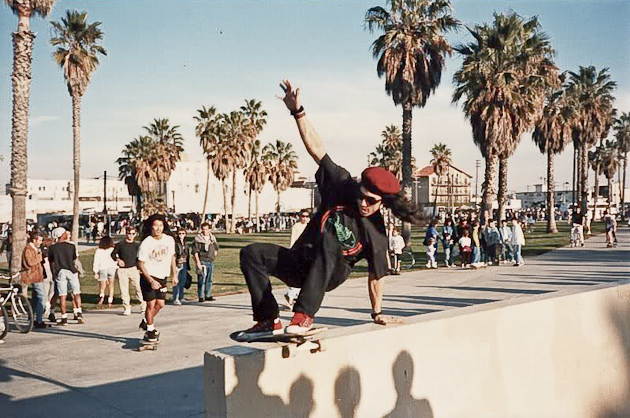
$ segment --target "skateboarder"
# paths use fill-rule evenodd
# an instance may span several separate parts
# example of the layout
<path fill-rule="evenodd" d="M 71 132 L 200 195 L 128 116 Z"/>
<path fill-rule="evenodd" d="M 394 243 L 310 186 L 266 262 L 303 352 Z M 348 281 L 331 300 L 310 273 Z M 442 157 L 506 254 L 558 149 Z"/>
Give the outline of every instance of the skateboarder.
<path fill-rule="evenodd" d="M 285 94 L 283 101 L 296 121 L 299 132 L 306 149 L 319 166 L 315 176 L 321 199 L 320 205 L 305 230 L 291 249 L 272 244 L 256 243 L 242 249 L 240 255 L 240 265 L 250 291 L 255 325 L 244 332 L 252 334 L 265 333 L 282 333 L 282 325 L 278 316 L 278 306 L 271 290 L 269 275 L 276 276 L 289 286 L 301 289 L 293 309 L 294 317 L 285 332 L 300 334 L 307 332 L 313 326 L 313 318 L 320 307 L 325 293 L 334 289 L 345 281 L 357 260 L 368 259 L 368 291 L 372 307 L 372 317 L 375 322 L 382 325 L 400 321 L 383 315 L 381 309 L 383 294 L 384 277 L 388 271 L 387 257 L 388 241 L 380 209 L 384 206 L 390 208 L 394 214 L 402 220 L 417 223 L 421 220 L 420 212 L 410 208 L 408 201 L 403 196 L 399 182 L 392 173 L 382 167 L 371 167 L 363 171 L 360 182 L 355 181 L 345 169 L 335 164 L 325 150 L 322 141 L 306 117 L 306 113 L 300 102 L 300 89 L 294 90 L 289 81 L 285 80 L 281 85 Z"/>
<path fill-rule="evenodd" d="M 144 340 L 148 342 L 158 342 L 160 334 L 155 327 L 154 319 L 165 303 L 167 288 L 167 279 L 170 274 L 172 278 L 172 285 L 176 286 L 178 282 L 175 255 L 175 241 L 168 233 L 168 225 L 163 215 L 155 214 L 148 218 L 142 231 L 145 236 L 140 245 L 138 255 L 138 267 L 141 274 L 140 283 L 144 300 L 147 304 L 145 318 L 139 326 L 146 331 Z"/>

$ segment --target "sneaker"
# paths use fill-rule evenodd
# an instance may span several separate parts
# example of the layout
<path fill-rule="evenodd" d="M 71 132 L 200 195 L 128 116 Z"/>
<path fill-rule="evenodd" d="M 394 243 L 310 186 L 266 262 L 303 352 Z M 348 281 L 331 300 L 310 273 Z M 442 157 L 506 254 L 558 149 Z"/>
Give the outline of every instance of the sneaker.
<path fill-rule="evenodd" d="M 173 301 L 173 305 L 182 305 L 182 302 L 178 299 L 177 299 Z"/>
<path fill-rule="evenodd" d="M 143 318 L 140 324 L 139 323 L 139 328 L 146 331 L 147 329 L 147 323 L 145 319 Z"/>
<path fill-rule="evenodd" d="M 79 324 L 84 324 L 85 322 L 85 321 L 81 312 L 74 314 L 74 319 L 78 321 Z"/>
<path fill-rule="evenodd" d="M 159 339 L 160 335 L 159 331 L 156 330 L 158 329 L 155 329 L 151 331 L 146 331 L 144 335 L 144 341 L 151 342 L 157 342 Z"/>
<path fill-rule="evenodd" d="M 126 308 L 122 313 L 122 315 L 127 316 L 131 315 L 131 308 Z"/>
<path fill-rule="evenodd" d="M 198 302 L 202 303 L 206 301 L 205 300 L 204 298 L 200 298 L 199 297 Z"/>
<path fill-rule="evenodd" d="M 306 314 L 301 312 L 296 312 L 289 326 L 287 326 L 285 332 L 291 334 L 303 334 L 312 328 L 313 324 L 313 318 Z"/>
<path fill-rule="evenodd" d="M 68 322 L 67 318 L 63 318 L 63 316 L 58 323 L 60 325 L 64 326 L 68 324 Z"/>
<path fill-rule="evenodd" d="M 281 334 L 284 332 L 282 324 L 280 318 L 276 318 L 256 322 L 254 326 L 238 334 L 241 335 L 246 334 L 250 335 L 261 334 L 269 334 L 274 335 Z"/>
<path fill-rule="evenodd" d="M 212 296 L 205 298 L 205 301 L 215 301 L 215 298 Z"/>
<path fill-rule="evenodd" d="M 47 324 L 42 321 L 43 322 L 34 322 L 34 328 L 39 329 L 45 329 L 51 327 L 51 325 Z"/>
<path fill-rule="evenodd" d="M 55 314 L 52 311 L 48 316 L 48 320 L 51 322 L 56 323 L 57 321 Z"/>

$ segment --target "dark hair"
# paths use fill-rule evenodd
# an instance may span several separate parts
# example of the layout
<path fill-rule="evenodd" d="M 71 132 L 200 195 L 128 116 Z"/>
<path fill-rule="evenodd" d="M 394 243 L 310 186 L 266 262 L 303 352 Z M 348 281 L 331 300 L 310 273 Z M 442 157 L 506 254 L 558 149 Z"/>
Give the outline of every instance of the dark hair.
<path fill-rule="evenodd" d="M 468 229 L 464 229 L 462 232 L 462 235 L 465 236 L 469 236 L 470 233 Z"/>
<path fill-rule="evenodd" d="M 209 228 L 210 228 L 210 224 L 208 222 L 204 222 L 200 225 L 200 229 L 204 227 L 205 226 Z"/>
<path fill-rule="evenodd" d="M 126 232 L 128 233 L 133 230 L 134 231 L 136 231 L 137 233 L 138 229 L 134 226 L 133 225 L 128 227 L 127 226 L 127 230 Z"/>
<path fill-rule="evenodd" d="M 448 217 L 450 218 L 446 218 L 444 224 L 445 226 L 449 225 L 454 226 L 454 222 L 452 218 Z"/>
<path fill-rule="evenodd" d="M 148 237 L 152 235 L 152 225 L 154 221 L 158 220 L 163 223 L 163 232 L 164 234 L 172 236 L 169 225 L 164 215 L 159 213 L 155 213 L 147 218 L 143 223 L 141 241 Z"/>
<path fill-rule="evenodd" d="M 29 234 L 27 242 L 28 240 L 29 244 L 30 242 L 34 242 L 38 237 L 42 237 L 43 239 L 43 235 L 41 232 L 37 231 L 33 231 Z"/>
<path fill-rule="evenodd" d="M 382 197 L 383 205 L 391 210 L 394 216 L 405 222 L 409 222 L 413 224 L 423 224 L 426 220 L 425 216 L 422 214 L 422 210 L 416 205 L 412 203 L 404 196 L 404 192 L 402 190 L 396 194 L 384 195 Z"/>
<path fill-rule="evenodd" d="M 115 246 L 111 237 L 107 235 L 106 235 L 102 237 L 99 242 L 99 248 L 102 249 L 107 249 Z"/>

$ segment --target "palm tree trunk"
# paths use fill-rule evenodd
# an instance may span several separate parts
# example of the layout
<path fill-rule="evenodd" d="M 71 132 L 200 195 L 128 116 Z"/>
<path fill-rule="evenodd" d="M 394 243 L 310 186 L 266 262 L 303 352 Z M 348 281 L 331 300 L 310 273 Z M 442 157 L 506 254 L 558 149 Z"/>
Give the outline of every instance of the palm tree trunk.
<path fill-rule="evenodd" d="M 402 172 L 403 176 L 402 185 L 404 195 L 410 202 L 412 197 L 412 168 L 411 164 L 412 146 L 412 105 L 411 101 L 407 101 L 403 105 L 402 142 Z M 411 225 L 409 222 L 403 222 L 402 229 L 402 236 L 406 245 L 410 245 Z"/>
<path fill-rule="evenodd" d="M 595 167 L 595 177 L 594 184 L 595 182 L 593 196 L 594 204 L 592 214 L 592 219 L 595 220 L 596 218 L 596 212 L 599 194 L 599 167 Z"/>
<path fill-rule="evenodd" d="M 582 213 L 585 214 L 588 209 L 588 153 L 586 141 L 582 146 L 582 153 L 581 157 L 582 161 L 582 166 L 581 191 L 582 198 L 581 202 L 582 208 Z"/>
<path fill-rule="evenodd" d="M 583 172 L 582 148 L 580 144 L 577 149 L 576 156 L 577 162 L 576 185 L 576 203 L 578 207 L 582 208 L 582 170 Z"/>
<path fill-rule="evenodd" d="M 575 196 L 576 190 L 576 163 L 577 157 L 576 159 L 577 151 L 574 145 L 573 152 L 573 162 L 572 183 L 572 204 L 575 205 L 576 199 L 576 194 Z"/>
<path fill-rule="evenodd" d="M 79 225 L 79 212 L 80 176 L 80 165 L 81 160 L 80 151 L 80 138 L 81 96 L 76 93 L 72 93 L 72 100 L 73 122 L 73 160 L 74 182 L 73 208 L 72 229 L 72 241 L 76 243 L 78 242 Z"/>
<path fill-rule="evenodd" d="M 440 181 L 440 177 L 438 174 L 437 179 L 437 181 L 436 185 L 434 189 L 434 206 L 433 217 L 437 217 L 437 204 L 438 194 Z"/>
<path fill-rule="evenodd" d="M 492 208 L 495 194 L 496 194 L 496 185 L 495 181 L 498 168 L 498 156 L 494 155 L 488 155 L 485 160 L 486 164 L 484 178 L 484 184 L 485 186 L 483 191 L 482 202 L 480 217 L 482 221 L 485 221 L 487 216 L 492 213 Z"/>
<path fill-rule="evenodd" d="M 255 197 L 256 217 L 256 231 L 259 232 L 261 231 L 260 225 L 259 208 L 259 193 L 257 192 L 255 192 Z"/>
<path fill-rule="evenodd" d="M 626 215 L 625 199 L 626 177 L 627 165 L 628 153 L 626 152 L 624 156 L 623 171 L 623 183 L 621 197 L 621 201 L 622 219 L 625 219 Z"/>
<path fill-rule="evenodd" d="M 227 186 L 225 182 L 225 179 L 222 179 L 221 181 L 223 197 L 223 207 L 224 211 L 225 227 L 225 232 L 228 233 L 228 219 L 227 198 Z"/>
<path fill-rule="evenodd" d="M 209 189 L 210 174 L 211 166 L 211 162 L 209 158 L 207 158 L 207 173 L 205 189 L 203 206 L 201 219 L 203 223 L 204 221 L 205 223 L 205 218 L 207 206 L 207 202 Z"/>
<path fill-rule="evenodd" d="M 236 185 L 236 179 L 237 171 L 235 168 L 232 174 L 232 184 L 231 205 L 231 209 L 232 217 L 230 225 L 230 233 L 234 233 L 236 229 L 235 227 L 236 223 L 235 212 L 235 207 Z"/>
<path fill-rule="evenodd" d="M 278 229 L 279 231 L 280 225 L 280 191 L 278 187 L 277 192 L 277 202 L 276 206 L 277 212 L 277 220 L 278 224 L 276 226 Z"/>
<path fill-rule="evenodd" d="M 608 212 L 611 213 L 613 196 L 612 181 L 612 177 L 614 176 L 607 176 L 608 194 L 608 200 L 607 198 L 608 204 Z"/>
<path fill-rule="evenodd" d="M 252 191 L 251 187 L 249 187 L 248 192 L 248 218 L 251 223 L 252 218 L 251 213 L 251 203 Z"/>
<path fill-rule="evenodd" d="M 26 28 L 18 28 L 18 32 L 13 32 L 13 51 L 14 55 L 12 79 L 13 93 L 12 126 L 11 184 L 10 191 L 12 198 L 12 212 L 11 275 L 15 274 L 20 271 L 22 254 L 26 241 L 26 210 L 25 205 L 27 193 L 27 158 L 28 120 L 30 93 L 32 53 L 34 40 L 36 35 L 28 30 L 28 24 Z"/>
<path fill-rule="evenodd" d="M 497 195 L 498 205 L 497 220 L 499 221 L 505 219 L 506 208 L 507 200 L 507 189 L 508 167 L 508 158 L 501 158 L 499 162 L 499 186 Z"/>
<path fill-rule="evenodd" d="M 554 178 L 554 159 L 555 155 L 549 148 L 547 151 L 548 160 L 547 171 L 547 233 L 551 233 L 553 234 L 558 233 L 558 231 L 555 219 L 555 201 Z"/>

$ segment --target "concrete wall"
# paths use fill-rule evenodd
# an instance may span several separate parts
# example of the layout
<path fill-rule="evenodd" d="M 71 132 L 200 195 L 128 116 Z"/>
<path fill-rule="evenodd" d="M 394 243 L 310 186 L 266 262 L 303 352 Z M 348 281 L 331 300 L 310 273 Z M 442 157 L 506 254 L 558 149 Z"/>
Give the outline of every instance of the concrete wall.
<path fill-rule="evenodd" d="M 370 324 L 329 331 L 327 351 L 282 358 L 281 349 L 274 347 L 262 350 L 246 346 L 234 346 L 204 354 L 206 417 L 397 417 L 572 418 L 591 417 L 612 418 L 630 417 L 630 283 L 615 286 L 603 285 L 586 292 L 576 293 L 555 293 L 551 296 L 538 296 L 525 302 L 508 301 L 424 315 L 409 319 L 405 325 L 385 328 Z"/>

